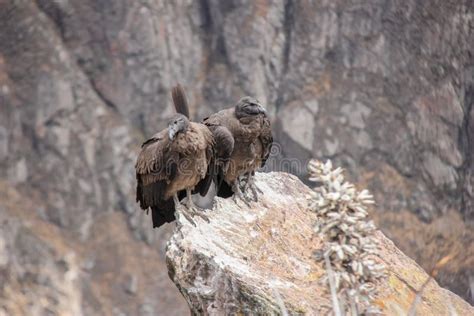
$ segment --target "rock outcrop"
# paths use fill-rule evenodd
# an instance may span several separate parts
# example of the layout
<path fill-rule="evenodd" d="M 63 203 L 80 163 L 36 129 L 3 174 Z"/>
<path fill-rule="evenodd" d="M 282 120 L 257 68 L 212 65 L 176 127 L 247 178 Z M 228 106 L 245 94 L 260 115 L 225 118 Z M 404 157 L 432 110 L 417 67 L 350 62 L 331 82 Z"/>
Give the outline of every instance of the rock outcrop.
<path fill-rule="evenodd" d="M 323 244 L 314 232 L 316 215 L 308 210 L 308 196 L 311 190 L 295 177 L 284 173 L 257 173 L 257 185 L 263 192 L 258 201 L 248 204 L 230 199 L 216 199 L 213 209 L 207 211 L 210 223 L 197 218 L 197 227 L 193 226 L 183 217 L 178 218 L 178 226 L 167 246 L 166 258 L 170 276 L 187 301 L 193 313 L 199 315 L 278 314 L 285 310 L 291 315 L 317 315 L 333 311 L 328 288 L 319 281 L 325 273 L 323 265 L 315 260 L 314 254 Z M 376 238 L 381 262 L 385 264 L 387 277 L 377 285 L 377 295 L 374 303 L 386 315 L 400 315 L 408 313 L 418 291 L 430 276 L 415 263 L 405 255 L 381 232 L 376 232 Z M 451 315 L 455 312 L 459 315 L 469 315 L 474 313 L 474 308 L 456 295 L 441 287 L 432 279 L 421 293 L 421 299 L 416 306 L 417 315 Z"/>

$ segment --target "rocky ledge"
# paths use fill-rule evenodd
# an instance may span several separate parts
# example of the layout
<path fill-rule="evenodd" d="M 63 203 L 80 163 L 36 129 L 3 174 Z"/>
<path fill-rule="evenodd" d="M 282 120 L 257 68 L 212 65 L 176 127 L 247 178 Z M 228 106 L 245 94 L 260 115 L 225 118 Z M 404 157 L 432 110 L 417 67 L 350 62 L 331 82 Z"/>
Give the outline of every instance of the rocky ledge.
<path fill-rule="evenodd" d="M 313 230 L 318 216 L 308 210 L 308 197 L 311 190 L 294 176 L 284 173 L 260 173 L 256 176 L 258 186 L 262 191 L 257 202 L 246 203 L 230 199 L 215 198 L 213 209 L 206 211 L 211 223 L 196 217 L 196 228 L 182 217 L 178 219 L 178 225 L 167 246 L 167 263 L 169 275 L 189 304 L 192 314 L 206 315 L 261 314 L 274 314 L 307 315 L 326 314 L 332 310 L 329 288 L 320 281 L 326 272 L 323 263 L 315 260 L 314 253 L 322 247 L 323 242 Z M 376 232 L 376 239 L 379 250 L 380 261 L 386 266 L 386 278 L 378 284 L 374 304 L 386 315 L 403 315 L 413 311 L 412 305 L 419 292 L 416 307 L 416 315 L 474 315 L 474 308 L 455 294 L 441 287 L 432 279 L 424 286 L 430 276 L 412 260 L 405 255 L 387 238 L 380 232 Z"/>

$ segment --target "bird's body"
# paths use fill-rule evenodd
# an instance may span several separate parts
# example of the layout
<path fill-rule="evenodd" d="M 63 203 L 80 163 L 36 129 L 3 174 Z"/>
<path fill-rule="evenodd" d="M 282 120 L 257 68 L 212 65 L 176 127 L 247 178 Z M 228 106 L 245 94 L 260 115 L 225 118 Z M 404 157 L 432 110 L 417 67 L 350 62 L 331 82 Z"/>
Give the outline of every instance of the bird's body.
<path fill-rule="evenodd" d="M 240 194 L 240 190 L 238 187 L 239 178 L 244 175 L 248 176 L 248 182 L 252 182 L 252 177 L 256 170 L 264 165 L 269 155 L 273 140 L 271 130 L 270 122 L 265 111 L 254 98 L 247 97 L 240 100 L 235 107 L 220 111 L 204 119 L 203 122 L 212 131 L 217 144 L 216 146 L 218 158 L 221 162 L 218 168 L 217 176 L 218 188 L 217 196 L 228 197 L 234 193 Z"/>
<path fill-rule="evenodd" d="M 173 192 L 183 190 L 187 188 L 201 192 L 200 186 L 207 175 L 208 166 L 213 157 L 212 148 L 211 148 L 214 142 L 211 132 L 200 123 L 190 122 L 190 129 L 187 133 L 178 135 L 176 141 L 172 146 L 172 150 L 179 152 L 181 157 L 177 175 L 175 181 L 170 183 L 170 187 L 165 194 L 171 197 Z M 203 195 L 207 193 L 206 189 Z"/>
<path fill-rule="evenodd" d="M 191 191 L 195 190 L 203 195 L 207 193 L 213 176 L 207 171 L 214 155 L 214 139 L 209 129 L 203 124 L 192 122 L 182 115 L 178 115 L 168 128 L 161 131 L 143 143 L 141 151 L 136 162 L 137 190 L 137 201 L 142 209 L 147 210 L 149 207 L 152 211 L 153 226 L 158 227 L 175 219 L 174 213 L 182 198 L 187 195 L 189 208 L 195 208 L 191 198 Z"/>
<path fill-rule="evenodd" d="M 262 147 L 258 139 L 261 118 L 257 117 L 247 118 L 240 120 L 235 116 L 235 108 L 230 108 L 216 113 L 203 121 L 204 124 L 208 126 L 211 131 L 224 127 L 229 131 L 229 137 L 233 137 L 233 146 L 229 158 L 229 165 L 223 179 L 229 183 L 233 183 L 241 174 L 252 171 L 257 163 L 259 156 L 259 151 Z"/>
<path fill-rule="evenodd" d="M 160 192 L 161 198 L 165 200 L 172 198 L 175 192 L 191 187 L 194 188 L 201 180 L 205 178 L 210 157 L 208 157 L 207 149 L 213 138 L 209 130 L 199 123 L 190 122 L 188 129 L 185 133 L 178 134 L 174 140 L 170 141 L 168 137 L 168 129 L 161 131 L 145 142 L 139 155 L 136 166 L 137 173 L 141 178 L 143 184 L 147 185 L 161 180 L 165 180 L 167 184 L 166 188 Z M 164 172 L 160 172 L 159 168 L 164 168 Z"/>

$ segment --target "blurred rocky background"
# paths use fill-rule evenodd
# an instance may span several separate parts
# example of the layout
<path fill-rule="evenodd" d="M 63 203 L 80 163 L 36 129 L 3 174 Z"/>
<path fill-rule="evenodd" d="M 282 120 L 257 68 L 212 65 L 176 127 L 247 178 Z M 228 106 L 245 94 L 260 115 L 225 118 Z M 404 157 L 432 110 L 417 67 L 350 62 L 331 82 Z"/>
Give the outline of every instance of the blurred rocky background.
<path fill-rule="evenodd" d="M 331 158 L 335 164 L 346 168 L 351 181 L 367 187 L 375 194 L 378 211 L 373 214 L 379 227 L 404 251 L 429 272 L 438 259 L 451 253 L 456 255 L 437 277 L 439 283 L 473 303 L 474 275 L 474 3 L 470 0 L 371 0 L 367 1 L 189 0 L 168 1 L 150 0 L 0 0 L 0 315 L 46 314 L 185 315 L 190 311 L 167 275 L 163 249 L 173 225 L 153 231 L 148 217 L 134 204 L 134 161 L 142 140 L 164 127 L 174 112 L 169 90 L 177 81 L 185 85 L 196 121 L 221 108 L 230 106 L 243 95 L 253 95 L 266 105 L 273 120 L 277 145 L 268 169 L 289 171 L 305 179 L 305 165 L 310 157 Z"/>

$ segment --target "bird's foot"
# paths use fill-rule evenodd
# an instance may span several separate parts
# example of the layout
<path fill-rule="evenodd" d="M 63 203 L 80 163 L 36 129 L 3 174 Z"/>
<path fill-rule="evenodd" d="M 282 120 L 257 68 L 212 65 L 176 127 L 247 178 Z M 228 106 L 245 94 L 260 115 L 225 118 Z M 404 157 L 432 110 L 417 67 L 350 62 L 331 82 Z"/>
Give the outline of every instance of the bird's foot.
<path fill-rule="evenodd" d="M 193 216 L 198 216 L 200 217 L 207 222 L 210 223 L 210 222 L 209 218 L 205 215 L 205 210 L 195 205 L 191 198 L 188 198 L 186 206 L 187 207 L 187 211 Z"/>
<path fill-rule="evenodd" d="M 263 194 L 263 191 L 257 187 L 257 186 L 253 180 L 254 179 L 248 180 L 245 187 L 245 193 L 247 197 L 253 201 L 257 202 L 258 200 L 258 196 L 259 194 Z M 251 194 L 253 196 L 250 196 L 250 192 Z"/>
<path fill-rule="evenodd" d="M 241 192 L 245 191 L 245 189 L 248 185 L 248 180 L 244 179 L 241 179 L 237 181 L 237 186 L 238 184 L 239 189 Z"/>
<path fill-rule="evenodd" d="M 205 210 L 201 208 L 194 205 L 190 206 L 188 206 L 188 210 L 193 216 L 195 215 L 200 217 L 207 222 L 210 223 L 210 220 L 208 216 L 206 215 L 205 214 Z"/>
<path fill-rule="evenodd" d="M 233 196 L 232 194 L 232 198 L 234 202 L 234 203 L 238 204 L 239 200 L 241 200 L 241 196 L 242 196 L 241 192 L 234 192 Z"/>
<path fill-rule="evenodd" d="M 175 207 L 176 211 L 183 215 L 186 219 L 189 222 L 194 226 L 196 227 L 197 226 L 195 222 L 192 218 L 192 214 L 186 206 L 180 203 L 179 204 L 175 204 Z"/>
<path fill-rule="evenodd" d="M 240 204 L 240 202 L 244 202 L 244 204 L 248 207 L 250 207 L 251 199 L 249 199 L 247 195 L 242 193 L 240 190 L 236 192 L 235 192 L 233 196 L 233 199 L 236 204 Z"/>
<path fill-rule="evenodd" d="M 250 202 L 246 195 L 243 194 L 240 185 L 241 187 L 241 183 L 238 178 L 234 183 L 232 189 L 234 193 L 233 195 L 233 199 L 235 203 L 239 205 L 241 201 L 245 203 L 245 205 L 249 207 L 250 206 Z"/>
<path fill-rule="evenodd" d="M 263 196 L 263 191 L 260 189 L 258 187 L 255 183 L 251 183 L 251 186 L 250 184 L 249 189 L 252 193 L 255 199 L 255 201 L 258 201 L 258 195 L 262 194 Z"/>

